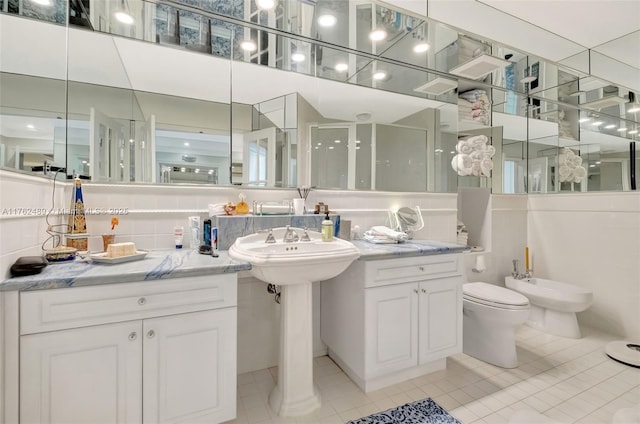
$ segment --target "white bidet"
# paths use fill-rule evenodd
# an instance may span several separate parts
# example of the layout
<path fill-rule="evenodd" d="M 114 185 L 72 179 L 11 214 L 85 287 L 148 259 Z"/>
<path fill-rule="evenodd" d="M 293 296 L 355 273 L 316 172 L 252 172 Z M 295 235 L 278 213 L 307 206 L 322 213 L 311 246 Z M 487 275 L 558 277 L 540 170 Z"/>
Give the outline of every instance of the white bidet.
<path fill-rule="evenodd" d="M 539 278 L 533 278 L 517 279 L 508 275 L 505 279 L 505 286 L 526 296 L 531 304 L 530 314 L 527 324 L 533 327 L 552 334 L 572 338 L 582 338 L 575 313 L 585 311 L 593 302 L 593 295 L 591 291 L 575 285 Z"/>

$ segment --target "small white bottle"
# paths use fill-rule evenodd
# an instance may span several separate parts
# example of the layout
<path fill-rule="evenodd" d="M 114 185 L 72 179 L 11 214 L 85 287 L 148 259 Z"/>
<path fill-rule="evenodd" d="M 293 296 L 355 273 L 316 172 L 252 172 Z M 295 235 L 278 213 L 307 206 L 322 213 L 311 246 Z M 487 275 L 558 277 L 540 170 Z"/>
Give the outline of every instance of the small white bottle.
<path fill-rule="evenodd" d="M 322 222 L 321 227 L 322 241 L 324 241 L 328 242 L 333 240 L 333 223 L 329 218 L 329 214 L 327 211 L 326 214 L 325 218 Z"/>

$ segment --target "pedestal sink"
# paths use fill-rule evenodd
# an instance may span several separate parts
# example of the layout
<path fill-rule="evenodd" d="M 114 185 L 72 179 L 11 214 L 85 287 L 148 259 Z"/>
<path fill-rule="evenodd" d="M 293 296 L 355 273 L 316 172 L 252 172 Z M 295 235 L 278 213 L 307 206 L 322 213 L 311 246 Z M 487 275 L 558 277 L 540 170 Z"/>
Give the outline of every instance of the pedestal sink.
<path fill-rule="evenodd" d="M 306 415 L 320 406 L 320 397 L 313 383 L 312 303 L 312 282 L 330 279 L 344 271 L 361 253 L 351 242 L 335 238 L 329 242 L 322 242 L 320 232 L 308 231 L 310 241 L 283 242 L 286 228 L 277 228 L 272 230 L 276 243 L 266 243 L 267 233 L 260 233 L 238 238 L 229 250 L 229 255 L 233 258 L 246 261 L 252 264 L 251 274 L 262 281 L 279 286 L 281 291 L 281 327 L 278 381 L 269 396 L 269 405 L 281 417 Z M 304 230 L 299 228 L 291 228 L 303 240 Z"/>

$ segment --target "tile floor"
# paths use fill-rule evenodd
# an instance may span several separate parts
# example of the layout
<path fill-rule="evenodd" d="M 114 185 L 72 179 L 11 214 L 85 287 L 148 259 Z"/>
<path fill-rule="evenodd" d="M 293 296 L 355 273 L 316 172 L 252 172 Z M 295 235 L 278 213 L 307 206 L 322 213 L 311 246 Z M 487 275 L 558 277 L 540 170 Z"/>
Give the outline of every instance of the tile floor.
<path fill-rule="evenodd" d="M 546 334 L 525 325 L 518 331 L 517 338 L 520 367 L 508 370 L 489 365 L 464 354 L 448 357 L 446 369 L 373 392 L 363 393 L 328 356 L 319 357 L 314 359 L 314 380 L 321 393 L 322 407 L 308 416 L 285 419 L 277 417 L 267 405 L 268 393 L 274 385 L 278 369 L 272 368 L 238 375 L 237 419 L 230 422 L 238 424 L 299 423 L 338 424 L 429 396 L 465 424 L 493 424 L 508 423 L 511 416 L 517 411 L 525 409 L 536 411 L 561 423 L 609 424 L 618 409 L 640 405 L 640 370 L 620 364 L 608 358 L 604 352 L 604 344 L 617 338 L 583 327 L 583 339 L 568 339 Z"/>

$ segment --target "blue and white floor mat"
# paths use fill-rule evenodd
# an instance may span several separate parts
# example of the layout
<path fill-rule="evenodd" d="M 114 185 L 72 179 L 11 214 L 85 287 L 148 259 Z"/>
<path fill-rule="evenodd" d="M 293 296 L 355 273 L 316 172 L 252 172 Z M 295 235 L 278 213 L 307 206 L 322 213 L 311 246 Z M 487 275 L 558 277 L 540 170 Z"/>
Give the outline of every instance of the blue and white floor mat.
<path fill-rule="evenodd" d="M 463 424 L 451 415 L 434 401 L 430 398 L 406 404 L 365 417 L 350 421 L 346 424 Z"/>

